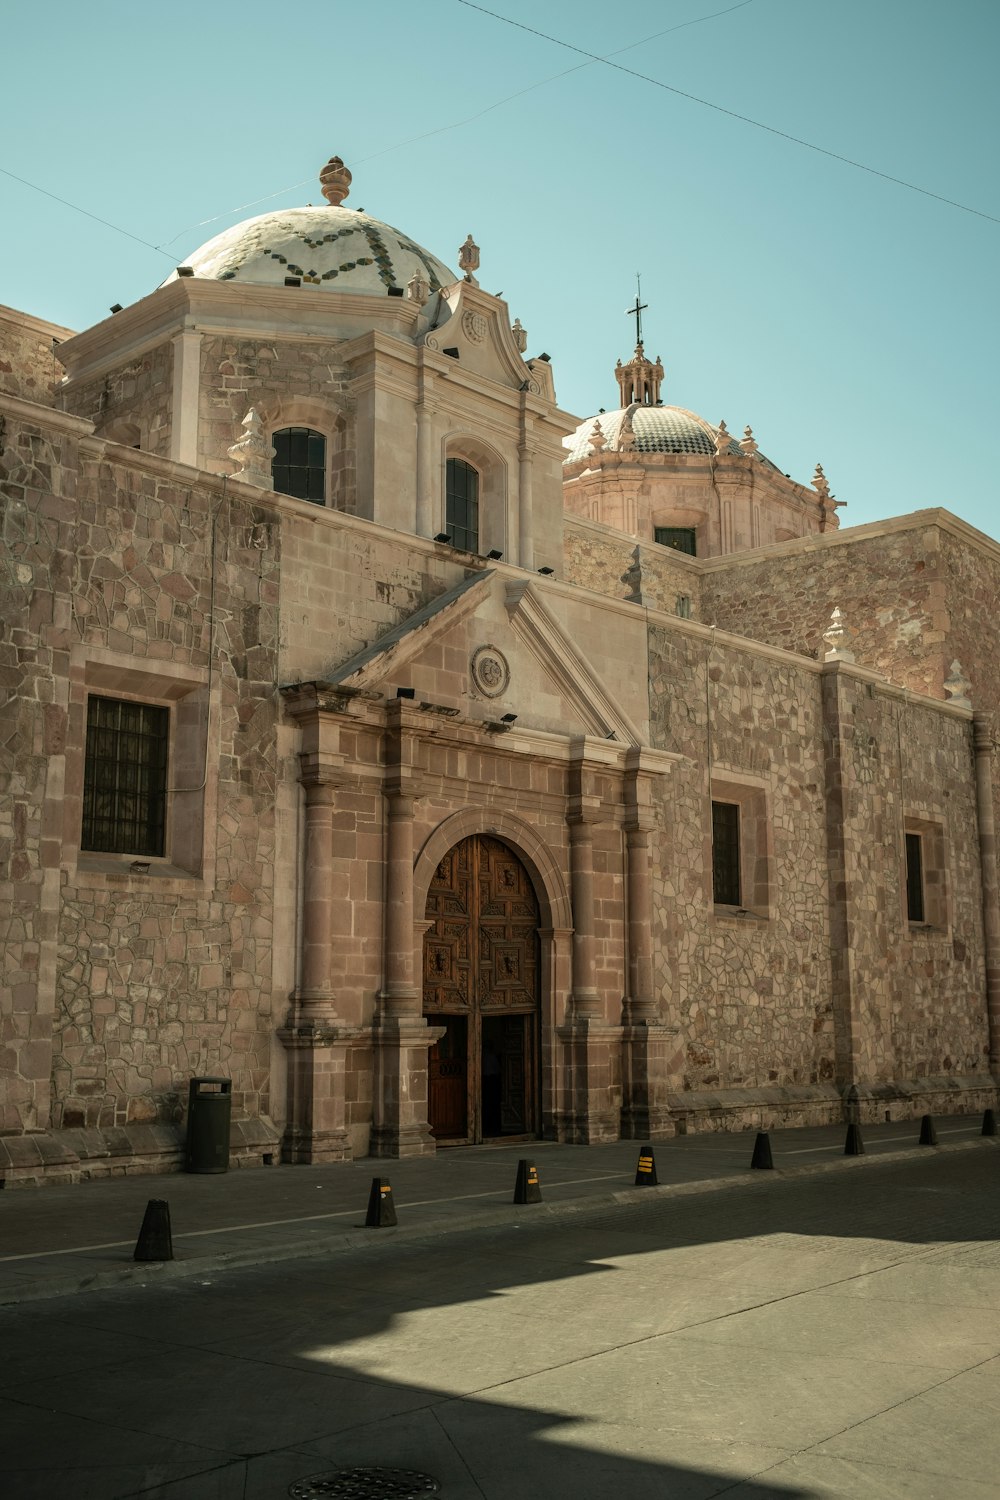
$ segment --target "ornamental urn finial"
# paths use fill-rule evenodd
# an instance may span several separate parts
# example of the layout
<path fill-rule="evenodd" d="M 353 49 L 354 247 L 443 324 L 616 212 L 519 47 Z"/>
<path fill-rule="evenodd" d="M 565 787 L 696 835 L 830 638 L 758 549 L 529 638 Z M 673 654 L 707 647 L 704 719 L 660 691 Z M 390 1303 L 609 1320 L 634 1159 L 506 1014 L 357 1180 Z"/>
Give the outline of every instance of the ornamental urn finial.
<path fill-rule="evenodd" d="M 949 677 L 943 683 L 944 689 L 948 697 L 948 701 L 956 707 L 971 708 L 971 683 L 964 673 L 959 660 L 955 659 L 951 664 Z"/>
<path fill-rule="evenodd" d="M 259 488 L 269 490 L 273 488 L 271 462 L 276 452 L 265 433 L 262 421 L 256 409 L 251 406 L 242 422 L 243 436 L 227 450 L 232 461 L 239 466 L 232 477 Z"/>
<path fill-rule="evenodd" d="M 720 419 L 715 438 L 715 448 L 716 456 L 725 456 L 729 451 L 729 446 L 732 439 L 724 419 Z"/>
<path fill-rule="evenodd" d="M 822 464 L 817 463 L 814 474 L 811 481 L 812 486 L 817 492 L 821 500 L 825 502 L 832 498 L 828 481 L 825 475 Z"/>
<path fill-rule="evenodd" d="M 349 194 L 352 177 L 350 170 L 346 168 L 342 159 L 338 156 L 333 156 L 321 171 L 319 179 L 323 195 L 331 206 L 339 206 Z"/>
<path fill-rule="evenodd" d="M 519 318 L 516 318 L 512 326 L 512 331 L 516 347 L 521 355 L 526 352 L 528 339 L 527 332 L 522 326 Z"/>
<path fill-rule="evenodd" d="M 465 280 L 474 285 L 478 285 L 473 274 L 480 266 L 480 249 L 475 243 L 470 232 L 458 253 L 458 262 L 460 270 L 465 273 Z"/>
<path fill-rule="evenodd" d="M 599 420 L 595 420 L 589 439 L 591 451 L 595 453 L 600 454 L 606 446 L 606 438 L 604 434 L 602 426 Z"/>
<path fill-rule="evenodd" d="M 836 661 L 851 662 L 855 660 L 854 654 L 849 648 L 849 633 L 845 618 L 839 607 L 835 607 L 831 614 L 830 623 L 822 638 L 827 646 L 824 659 L 829 662 Z"/>
<path fill-rule="evenodd" d="M 752 455 L 758 452 L 758 445 L 753 435 L 752 429 L 749 424 L 745 426 L 744 435 L 739 444 L 741 451 L 745 454 Z"/>
<path fill-rule="evenodd" d="M 430 282 L 416 270 L 407 284 L 407 298 L 415 302 L 418 307 L 423 307 L 430 298 Z"/>

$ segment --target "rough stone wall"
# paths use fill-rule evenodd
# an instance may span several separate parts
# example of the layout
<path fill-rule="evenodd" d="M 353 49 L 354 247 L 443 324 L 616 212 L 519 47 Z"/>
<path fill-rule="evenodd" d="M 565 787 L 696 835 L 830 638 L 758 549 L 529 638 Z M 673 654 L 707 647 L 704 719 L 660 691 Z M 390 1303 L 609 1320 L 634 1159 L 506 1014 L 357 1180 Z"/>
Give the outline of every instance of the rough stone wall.
<path fill-rule="evenodd" d="M 6 1131 L 45 1129 L 49 1123 L 52 1004 L 59 897 L 62 776 L 66 731 L 66 681 L 71 618 L 65 584 L 73 566 L 73 508 L 78 434 L 7 413 L 0 418 L 0 679 L 4 694 L 0 714 L 0 1122 Z"/>
<path fill-rule="evenodd" d="M 857 1034 L 854 1045 L 860 1081 L 879 1083 L 899 1079 L 968 1074 L 984 1071 L 987 1041 L 978 840 L 969 723 L 882 692 L 841 673 L 836 687 L 846 794 L 843 829 L 845 906 Z M 925 926 L 909 923 L 906 916 L 904 819 L 915 816 L 940 825 L 945 840 L 945 919 Z"/>
<path fill-rule="evenodd" d="M 202 339 L 199 439 L 199 466 L 212 472 L 230 472 L 227 450 L 241 435 L 241 421 L 250 407 L 255 405 L 267 420 L 294 400 L 307 400 L 328 411 L 330 421 L 324 426 L 331 448 L 333 492 L 327 502 L 348 513 L 356 512 L 356 462 L 352 422 L 348 420 L 347 376 L 338 356 L 336 344 L 289 341 L 262 342 L 221 336 Z M 314 425 L 312 421 L 294 417 L 290 425 Z"/>
<path fill-rule="evenodd" d="M 53 352 L 53 340 L 70 337 L 70 331 L 12 313 L 8 318 L 0 308 L 0 391 L 46 406 L 55 405 L 55 393 L 62 379 L 63 372 Z"/>
<path fill-rule="evenodd" d="M 690 618 L 700 618 L 701 577 L 696 567 L 686 564 L 664 547 L 636 543 L 626 537 L 604 531 L 602 527 L 581 525 L 567 514 L 564 529 L 564 576 L 566 581 L 613 598 L 636 598 L 636 602 L 672 613 L 679 613 L 678 600 L 686 597 L 690 602 Z"/>
<path fill-rule="evenodd" d="M 701 618 L 705 623 L 815 658 L 824 654 L 823 635 L 834 607 L 840 607 L 851 633 L 851 646 L 859 663 L 881 672 L 892 682 L 929 695 L 942 697 L 944 645 L 950 624 L 941 529 L 934 524 L 853 539 L 846 532 L 827 543 L 817 542 L 802 550 L 792 548 L 750 560 L 733 559 L 724 566 L 714 562 L 703 574 Z"/>
<path fill-rule="evenodd" d="M 658 849 L 653 845 L 656 984 L 666 1017 L 681 1024 L 687 1060 L 681 1087 L 701 1091 L 813 1084 L 831 1080 L 834 1072 L 823 780 L 823 745 L 818 687 L 814 673 L 715 645 L 699 637 L 657 626 L 650 631 L 650 687 L 653 744 L 689 758 L 656 786 L 660 828 Z M 771 917 L 718 915 L 712 901 L 710 796 L 708 779 L 708 704 L 711 712 L 711 753 L 718 781 L 730 772 L 754 778 L 766 791 L 772 844 L 770 855 Z"/>
<path fill-rule="evenodd" d="M 941 536 L 942 571 L 947 591 L 948 633 L 944 651 L 943 669 L 948 672 L 952 660 L 957 658 L 971 681 L 971 701 L 975 709 L 996 714 L 1000 709 L 1000 681 L 996 668 L 1000 642 L 1000 562 L 993 547 L 983 549 L 942 529 Z"/>
<path fill-rule="evenodd" d="M 202 673 L 208 664 L 213 525 L 220 497 L 206 488 L 179 486 L 153 463 L 108 461 L 104 445 L 83 438 L 75 475 L 76 441 L 23 423 L 5 455 L 5 530 L 14 541 L 3 647 L 12 703 L 3 713 L 5 770 L 14 793 L 5 872 L 13 884 L 5 959 L 12 977 L 13 1011 L 3 1016 L 5 1099 L 14 1126 L 106 1125 L 179 1116 L 190 1075 L 222 1072 L 232 1077 L 235 1113 L 266 1112 L 271 1029 L 271 931 L 280 534 L 270 513 L 231 494 L 215 527 L 215 655 L 212 686 L 214 761 L 206 794 L 206 871 L 130 874 L 127 858 L 109 870 L 94 856 L 77 856 L 87 688 L 83 663 L 93 655 L 154 679 L 158 663 Z M 54 1105 L 50 1123 L 30 1093 L 49 1096 L 42 1074 L 51 1058 Z M 51 947 L 60 861 L 63 865 L 57 961 Z M 55 878 L 56 898 L 46 905 L 46 889 Z"/>
<path fill-rule="evenodd" d="M 67 384 L 64 388 L 64 406 L 67 411 L 93 422 L 98 436 L 105 432 L 117 442 L 125 424 L 138 428 L 137 444 L 144 450 L 164 457 L 169 455 L 172 423 L 171 412 L 174 355 L 171 343 L 166 341 L 131 360 L 116 365 L 100 376 Z"/>

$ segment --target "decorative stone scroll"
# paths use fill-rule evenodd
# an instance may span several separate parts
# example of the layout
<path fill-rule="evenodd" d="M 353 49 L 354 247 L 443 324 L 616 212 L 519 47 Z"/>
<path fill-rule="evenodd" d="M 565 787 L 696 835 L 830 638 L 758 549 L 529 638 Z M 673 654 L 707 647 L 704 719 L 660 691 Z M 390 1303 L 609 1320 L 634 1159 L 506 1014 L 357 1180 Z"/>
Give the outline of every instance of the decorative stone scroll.
<path fill-rule="evenodd" d="M 470 669 L 472 680 L 477 690 L 486 698 L 498 698 L 505 692 L 510 682 L 510 669 L 506 658 L 500 650 L 490 644 L 476 648 L 471 658 Z"/>

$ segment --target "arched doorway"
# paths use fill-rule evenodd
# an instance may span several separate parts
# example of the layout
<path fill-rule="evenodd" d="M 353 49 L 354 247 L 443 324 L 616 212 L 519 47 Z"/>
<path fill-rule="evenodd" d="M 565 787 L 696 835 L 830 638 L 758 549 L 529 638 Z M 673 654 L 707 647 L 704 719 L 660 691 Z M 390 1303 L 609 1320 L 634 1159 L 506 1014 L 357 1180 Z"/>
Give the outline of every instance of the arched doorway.
<path fill-rule="evenodd" d="M 527 870 L 510 847 L 496 838 L 477 834 L 453 846 L 440 861 L 431 880 L 427 899 L 423 962 L 423 1010 L 430 1023 L 446 1030 L 429 1051 L 428 1116 L 432 1134 L 441 1142 L 465 1143 L 538 1134 L 539 904 Z"/>

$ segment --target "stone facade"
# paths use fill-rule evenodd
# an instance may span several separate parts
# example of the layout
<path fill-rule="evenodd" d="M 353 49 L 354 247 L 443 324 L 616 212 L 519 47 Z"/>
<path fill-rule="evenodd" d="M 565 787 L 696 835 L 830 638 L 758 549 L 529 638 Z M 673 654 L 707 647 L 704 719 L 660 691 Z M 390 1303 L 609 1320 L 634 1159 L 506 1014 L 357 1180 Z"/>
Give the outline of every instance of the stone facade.
<path fill-rule="evenodd" d="M 56 392 L 62 382 L 63 372 L 57 356 L 58 345 L 73 335 L 67 329 L 0 306 L 0 393 L 11 395 L 42 405 L 54 405 Z"/>
<path fill-rule="evenodd" d="M 10 1184 L 177 1167 L 183 1159 L 183 1105 L 192 1076 L 232 1078 L 234 1163 L 427 1154 L 441 1141 L 539 1135 L 575 1142 L 992 1105 L 1000 1066 L 1000 900 L 996 864 L 993 722 L 1000 547 L 940 510 L 841 532 L 824 477 L 796 486 L 743 440 L 655 400 L 663 367 L 640 361 L 647 413 L 627 407 L 589 455 L 570 452 L 563 491 L 559 444 L 574 422 L 558 409 L 548 359 L 525 359 L 525 331 L 476 284 L 468 245 L 461 280 L 389 227 L 338 207 L 328 236 L 309 227 L 310 262 L 285 280 L 290 254 L 237 229 L 146 299 L 57 346 L 67 375 L 56 393 L 44 371 L 54 334 L 32 319 L 0 321 L 9 379 L 0 400 L 1 612 L 0 991 L 0 1172 Z M 126 735 L 105 751 L 96 728 L 99 701 L 152 715 L 167 781 L 149 804 L 164 823 L 151 855 L 124 819 L 100 850 L 86 812 L 100 783 L 129 807 L 138 763 Z M 269 489 L 272 435 L 302 425 L 324 439 L 324 504 Z M 507 851 L 476 887 L 476 929 L 442 887 L 453 850 Z M 475 475 L 478 514 L 454 522 L 454 468 Z M 697 535 L 696 556 L 653 539 L 661 524 Z M 532 890 L 530 935 L 501 883 Z M 644 435 L 688 443 L 695 452 L 643 451 Z M 478 545 L 454 545 L 457 523 Z"/>

